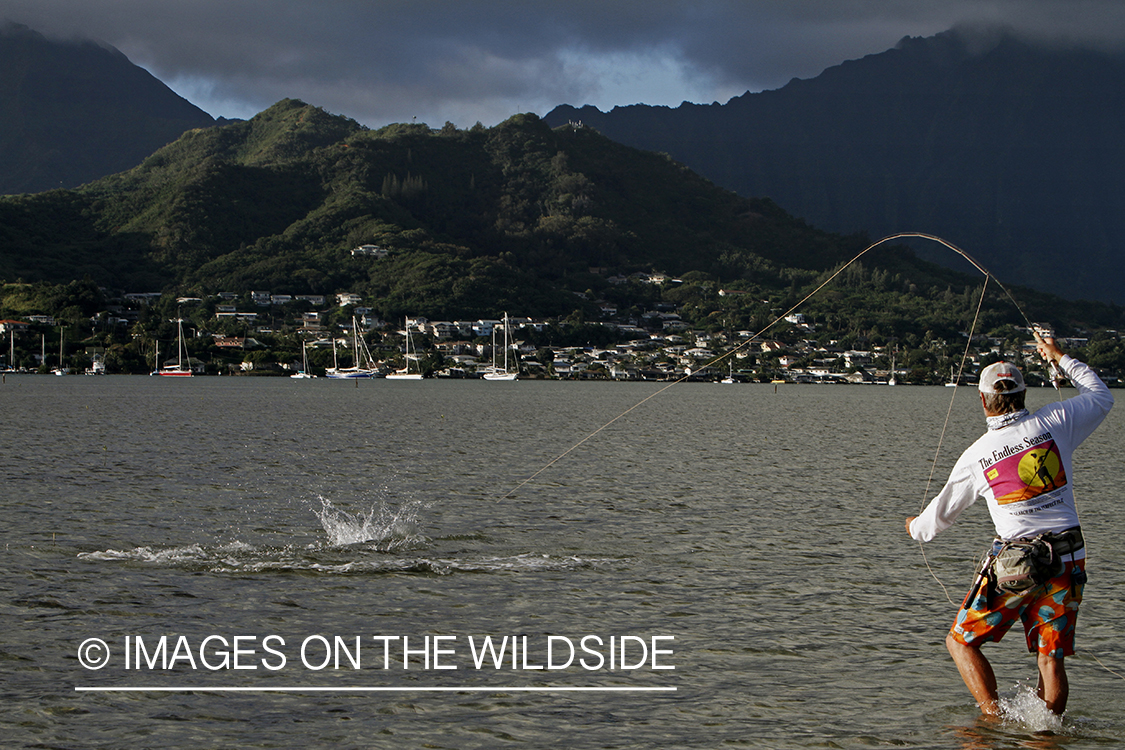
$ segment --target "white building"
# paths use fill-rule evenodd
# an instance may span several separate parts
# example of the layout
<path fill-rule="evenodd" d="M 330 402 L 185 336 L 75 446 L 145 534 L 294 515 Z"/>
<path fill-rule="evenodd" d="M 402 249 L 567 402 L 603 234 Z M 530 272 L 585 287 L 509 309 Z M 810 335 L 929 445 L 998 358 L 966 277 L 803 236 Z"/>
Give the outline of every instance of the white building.
<path fill-rule="evenodd" d="M 389 250 L 380 246 L 369 244 L 363 244 L 351 250 L 351 256 L 364 256 L 373 257 L 379 259 L 387 257 Z"/>

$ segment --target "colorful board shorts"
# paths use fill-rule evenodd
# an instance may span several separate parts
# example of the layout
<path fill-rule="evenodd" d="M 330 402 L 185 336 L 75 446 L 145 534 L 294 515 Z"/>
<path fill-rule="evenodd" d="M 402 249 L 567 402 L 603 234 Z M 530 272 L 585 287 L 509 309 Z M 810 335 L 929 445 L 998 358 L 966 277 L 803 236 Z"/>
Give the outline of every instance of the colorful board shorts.
<path fill-rule="evenodd" d="M 1016 620 L 1022 621 L 1029 651 L 1057 658 L 1074 655 L 1075 626 L 1084 584 L 1075 583 L 1072 578 L 1075 568 L 1084 571 L 1085 559 L 1065 563 L 1063 572 L 1045 583 L 1019 593 L 1011 593 L 991 587 L 988 580 L 980 579 L 966 597 L 951 629 L 952 636 L 961 644 L 974 646 L 990 641 L 999 642 Z"/>

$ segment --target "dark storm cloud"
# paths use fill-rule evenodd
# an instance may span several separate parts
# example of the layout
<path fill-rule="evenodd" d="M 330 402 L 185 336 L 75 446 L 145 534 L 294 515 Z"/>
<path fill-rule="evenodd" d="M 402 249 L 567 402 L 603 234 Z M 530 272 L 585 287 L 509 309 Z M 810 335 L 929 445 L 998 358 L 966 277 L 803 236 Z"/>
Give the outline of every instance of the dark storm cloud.
<path fill-rule="evenodd" d="M 317 2 L 288 0 L 0 0 L 0 16 L 49 34 L 92 36 L 113 45 L 215 115 L 246 116 L 284 97 L 297 97 L 372 125 L 415 118 L 437 125 L 447 119 L 466 126 L 479 119 L 489 125 L 516 111 L 545 111 L 558 103 L 593 104 L 603 108 L 638 102 L 675 105 L 682 101 L 721 101 L 751 89 L 776 88 L 794 77 L 810 77 L 841 61 L 885 50 L 907 35 L 931 35 L 962 23 L 996 23 L 1063 42 L 1119 44 L 1125 36 L 1125 3 L 1113 0 L 613 0 L 332 0 Z"/>

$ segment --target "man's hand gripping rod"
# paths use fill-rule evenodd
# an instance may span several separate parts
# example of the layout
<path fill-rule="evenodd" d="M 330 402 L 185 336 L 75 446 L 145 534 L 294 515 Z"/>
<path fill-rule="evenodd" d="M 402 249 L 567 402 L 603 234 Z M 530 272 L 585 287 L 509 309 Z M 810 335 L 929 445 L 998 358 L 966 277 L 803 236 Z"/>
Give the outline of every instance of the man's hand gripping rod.
<path fill-rule="evenodd" d="M 1055 389 L 1061 393 L 1061 385 L 1067 381 L 1057 362 L 1045 353 L 1044 348 L 1047 344 L 1046 339 L 1050 339 L 1052 346 L 1054 342 L 1053 332 L 1049 330 L 1034 327 L 1033 331 L 1037 344 L 1041 345 L 1039 348 L 1039 353 L 1046 363 L 1050 373 L 1052 383 Z"/>

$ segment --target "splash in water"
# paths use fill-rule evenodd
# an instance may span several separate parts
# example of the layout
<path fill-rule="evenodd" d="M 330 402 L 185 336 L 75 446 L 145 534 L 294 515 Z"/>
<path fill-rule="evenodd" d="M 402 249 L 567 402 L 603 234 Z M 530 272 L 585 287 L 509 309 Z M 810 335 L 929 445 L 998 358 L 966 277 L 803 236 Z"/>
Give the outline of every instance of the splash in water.
<path fill-rule="evenodd" d="M 421 503 L 410 501 L 396 507 L 381 501 L 373 505 L 365 512 L 352 514 L 337 507 L 321 495 L 321 508 L 315 511 L 327 535 L 329 546 L 342 546 L 360 543 L 373 542 L 388 549 L 398 548 L 422 539 L 417 533 L 418 512 L 421 508 Z"/>
<path fill-rule="evenodd" d="M 320 497 L 320 508 L 313 510 L 328 538 L 311 544 L 259 545 L 237 541 L 218 545 L 192 544 L 166 547 L 144 546 L 126 550 L 109 550 L 79 553 L 77 558 L 89 561 L 115 561 L 207 570 L 214 572 L 245 572 L 309 570 L 348 573 L 367 571 L 377 572 L 412 569 L 416 562 L 393 557 L 391 562 L 369 559 L 371 552 L 398 553 L 424 545 L 427 541 L 417 530 L 419 513 L 426 504 L 410 500 L 396 505 L 385 501 L 373 502 L 366 512 L 353 514 L 335 506 L 327 498 Z"/>
<path fill-rule="evenodd" d="M 1001 716 L 1005 722 L 1018 725 L 1022 728 L 1035 733 L 1043 732 L 1058 733 L 1063 730 L 1063 717 L 1052 712 L 1038 696 L 1034 686 L 1024 683 L 1019 683 L 1014 694 L 1000 699 Z"/>

